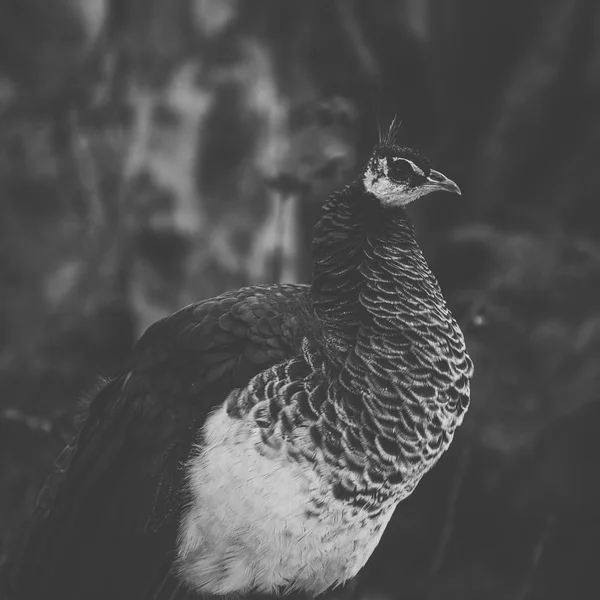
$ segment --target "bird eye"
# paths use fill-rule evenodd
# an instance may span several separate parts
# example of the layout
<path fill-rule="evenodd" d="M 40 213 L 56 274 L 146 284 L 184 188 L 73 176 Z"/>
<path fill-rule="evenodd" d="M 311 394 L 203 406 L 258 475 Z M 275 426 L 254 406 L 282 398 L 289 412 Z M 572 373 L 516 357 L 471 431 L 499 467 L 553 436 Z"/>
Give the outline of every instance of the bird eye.
<path fill-rule="evenodd" d="M 389 172 L 389 176 L 393 179 L 397 181 L 404 181 L 409 180 L 414 173 L 413 169 L 410 163 L 404 159 L 400 159 L 388 158 L 387 161 Z"/>

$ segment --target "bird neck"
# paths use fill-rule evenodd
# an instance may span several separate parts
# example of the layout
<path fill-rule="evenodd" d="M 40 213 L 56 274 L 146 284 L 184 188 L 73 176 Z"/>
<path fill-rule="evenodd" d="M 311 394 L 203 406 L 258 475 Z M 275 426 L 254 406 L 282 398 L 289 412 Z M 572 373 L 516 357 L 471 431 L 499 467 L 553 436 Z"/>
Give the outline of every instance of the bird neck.
<path fill-rule="evenodd" d="M 320 358 L 329 375 L 317 428 L 326 462 L 331 465 L 336 497 L 377 511 L 389 501 L 396 501 L 411 493 L 421 477 L 435 462 L 448 446 L 467 406 L 472 365 L 466 352 L 463 336 L 447 307 L 438 285 L 416 241 L 412 225 L 402 208 L 384 208 L 357 182 L 331 198 L 324 207 L 324 214 L 316 230 L 314 253 L 313 304 L 321 335 Z"/>
<path fill-rule="evenodd" d="M 322 219 L 317 225 L 313 250 L 314 266 L 312 293 L 315 314 L 320 324 L 326 355 L 343 362 L 352 354 L 356 355 L 357 344 L 366 342 L 365 338 L 382 340 L 404 336 L 404 344 L 419 321 L 442 308 L 444 316 L 450 318 L 436 280 L 430 270 L 416 241 L 413 227 L 404 208 L 383 208 L 375 197 L 367 193 L 361 181 L 357 181 L 331 197 L 324 206 Z"/>
<path fill-rule="evenodd" d="M 358 201 L 361 193 L 358 183 L 354 183 L 340 192 L 334 193 L 324 205 L 322 217 L 316 226 L 313 244 L 313 271 L 312 294 L 314 310 L 321 329 L 323 345 L 327 355 L 340 359 L 344 358 L 353 344 L 359 324 L 360 305 L 358 301 L 362 280 L 359 269 L 363 259 L 363 243 L 362 212 Z"/>

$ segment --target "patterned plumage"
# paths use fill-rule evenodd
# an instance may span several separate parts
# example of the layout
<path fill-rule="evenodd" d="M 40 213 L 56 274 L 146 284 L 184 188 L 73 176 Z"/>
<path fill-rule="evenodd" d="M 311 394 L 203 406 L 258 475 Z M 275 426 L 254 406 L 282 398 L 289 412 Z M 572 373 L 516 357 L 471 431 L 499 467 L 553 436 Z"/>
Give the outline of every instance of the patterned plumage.
<path fill-rule="evenodd" d="M 432 189 L 459 191 L 456 185 L 439 173 L 416 151 L 395 146 L 392 135 L 380 142 L 361 177 L 326 201 L 314 241 L 314 278 L 311 286 L 275 285 L 246 288 L 190 305 L 151 326 L 136 345 L 128 370 L 97 391 L 77 438 L 59 460 L 59 468 L 43 493 L 27 542 L 13 560 L 12 598 L 193 598 L 198 593 L 214 594 L 300 591 L 317 594 L 354 576 L 373 552 L 397 503 L 408 495 L 449 445 L 467 407 L 472 366 L 461 333 L 420 250 L 404 206 Z"/>

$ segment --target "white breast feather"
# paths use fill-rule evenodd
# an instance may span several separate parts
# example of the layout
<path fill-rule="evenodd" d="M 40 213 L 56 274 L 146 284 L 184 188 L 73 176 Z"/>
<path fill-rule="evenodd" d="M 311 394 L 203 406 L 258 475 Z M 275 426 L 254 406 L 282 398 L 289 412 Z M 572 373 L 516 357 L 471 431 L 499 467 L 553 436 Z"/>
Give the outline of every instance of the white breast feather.
<path fill-rule="evenodd" d="M 376 547 L 395 506 L 391 505 L 377 521 L 369 517 L 363 512 L 334 499 L 312 465 L 289 460 L 285 445 L 277 453 L 262 444 L 258 427 L 249 419 L 230 418 L 223 406 L 208 418 L 203 431 L 203 443 L 188 465 L 188 478 L 192 499 L 180 527 L 178 550 L 178 565 L 182 578 L 198 592 L 217 594 L 242 593 L 253 591 L 264 593 L 299 590 L 317 594 L 352 577 L 358 572 Z M 324 501 L 327 507 L 317 516 L 307 517 L 311 497 Z M 311 443 L 307 430 L 294 432 L 294 443 Z"/>

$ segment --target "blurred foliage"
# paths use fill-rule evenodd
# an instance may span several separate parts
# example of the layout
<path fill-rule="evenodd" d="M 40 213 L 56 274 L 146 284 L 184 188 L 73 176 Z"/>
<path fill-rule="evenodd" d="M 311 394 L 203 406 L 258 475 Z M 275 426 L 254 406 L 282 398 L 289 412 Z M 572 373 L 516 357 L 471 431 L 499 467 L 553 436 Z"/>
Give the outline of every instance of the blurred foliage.
<path fill-rule="evenodd" d="M 535 598 L 594 597 L 599 587 L 592 561 L 600 538 L 600 485 L 596 477 L 600 342 L 600 244 L 596 214 L 600 188 L 600 4 L 595 0 L 308 0 L 296 3 L 265 0 L 0 0 L 0 556 L 30 511 L 52 460 L 72 431 L 77 401 L 100 375 L 120 369 L 134 340 L 150 323 L 188 302 L 247 284 L 310 279 L 310 232 L 324 197 L 350 179 L 376 140 L 377 120 L 385 123 L 397 112 L 404 120 L 404 142 L 420 147 L 437 167 L 461 184 L 463 198 L 429 197 L 412 209 L 420 239 L 452 307 L 464 325 L 476 367 L 472 407 L 451 451 L 397 512 L 381 544 L 357 584 L 360 598 Z"/>

